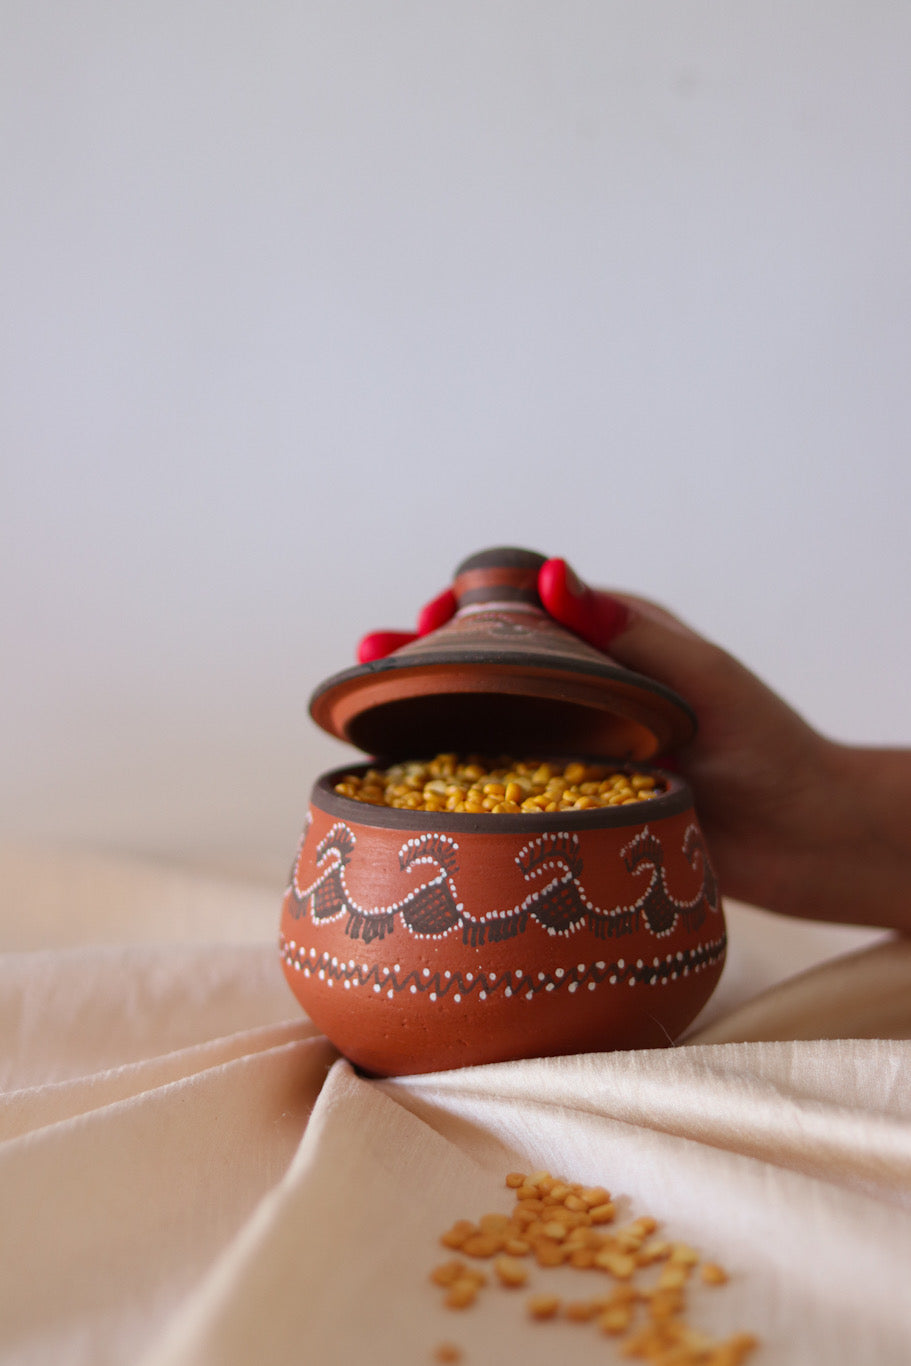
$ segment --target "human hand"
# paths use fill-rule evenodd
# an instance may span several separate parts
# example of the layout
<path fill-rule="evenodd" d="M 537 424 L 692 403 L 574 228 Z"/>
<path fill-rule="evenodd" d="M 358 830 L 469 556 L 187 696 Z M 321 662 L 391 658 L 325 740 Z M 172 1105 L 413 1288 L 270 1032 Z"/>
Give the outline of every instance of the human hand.
<path fill-rule="evenodd" d="M 662 683 L 683 697 L 696 714 L 699 727 L 693 739 L 675 753 L 677 767 L 690 784 L 723 891 L 728 895 L 785 914 L 911 928 L 911 853 L 908 838 L 877 794 L 886 791 L 892 803 L 911 800 L 911 759 L 906 752 L 856 750 L 825 739 L 732 655 L 706 639 L 659 605 L 632 595 L 594 589 L 580 582 L 563 559 L 550 559 L 539 570 L 538 592 L 545 609 L 560 623 L 625 666 Z M 455 599 L 449 589 L 423 608 L 416 633 L 374 633 L 362 640 L 358 658 L 365 663 L 443 625 L 455 612 Z"/>

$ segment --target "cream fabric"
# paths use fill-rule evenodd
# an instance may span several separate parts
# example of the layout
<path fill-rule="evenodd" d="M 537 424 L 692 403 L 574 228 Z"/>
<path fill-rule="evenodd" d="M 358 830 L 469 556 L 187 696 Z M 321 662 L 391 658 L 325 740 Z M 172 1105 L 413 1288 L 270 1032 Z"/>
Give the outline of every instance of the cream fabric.
<path fill-rule="evenodd" d="M 106 1366 L 248 1366 L 252 1363 L 425 1363 L 444 1339 L 461 1345 L 465 1363 L 619 1362 L 614 1346 L 588 1326 L 528 1323 L 520 1295 L 489 1291 L 469 1313 L 446 1312 L 426 1273 L 446 1255 L 436 1237 L 453 1219 L 509 1207 L 504 1172 L 541 1167 L 616 1191 L 623 1213 L 649 1213 L 733 1272 L 728 1287 L 694 1291 L 692 1321 L 714 1333 L 755 1330 L 763 1344 L 750 1363 L 902 1364 L 911 1362 L 911 1304 L 904 1285 L 911 1262 L 911 1016 L 911 945 L 868 931 L 786 922 L 747 907 L 728 906 L 731 951 L 723 982 L 684 1046 L 660 1051 L 538 1060 L 383 1082 L 360 1078 L 301 1015 L 281 976 L 274 944 L 281 890 L 84 855 L 10 849 L 0 861 L 0 933 L 9 951 L 0 961 L 0 1362 Z M 536 1286 L 581 1295 L 591 1274 L 535 1271 Z"/>

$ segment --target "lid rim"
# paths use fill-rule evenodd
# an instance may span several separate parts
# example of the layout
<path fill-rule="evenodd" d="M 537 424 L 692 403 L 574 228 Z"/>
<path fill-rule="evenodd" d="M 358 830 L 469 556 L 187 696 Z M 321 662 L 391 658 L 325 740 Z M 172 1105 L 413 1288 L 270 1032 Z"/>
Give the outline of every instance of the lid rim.
<path fill-rule="evenodd" d="M 327 693 L 356 681 L 390 673 L 419 675 L 434 667 L 460 665 L 481 665 L 486 669 L 501 670 L 512 678 L 525 672 L 552 678 L 572 676 L 622 684 L 627 689 L 644 693 L 672 706 L 685 724 L 689 734 L 683 734 L 677 743 L 685 743 L 696 731 L 697 719 L 692 709 L 680 696 L 667 686 L 616 663 L 563 660 L 557 666 L 552 657 L 543 657 L 531 651 L 526 655 L 486 650 L 461 652 L 456 662 L 451 653 L 424 652 L 419 659 L 391 656 L 341 671 L 331 676 L 313 690 L 309 703 L 310 716 L 327 732 L 345 740 L 316 716 L 317 704 Z M 478 686 L 449 690 L 482 695 L 496 691 L 495 686 Z M 611 710 L 610 699 L 605 697 L 605 710 Z M 496 678 L 488 675 L 488 681 L 495 684 Z M 447 690 L 441 689 L 441 695 L 446 695 Z"/>

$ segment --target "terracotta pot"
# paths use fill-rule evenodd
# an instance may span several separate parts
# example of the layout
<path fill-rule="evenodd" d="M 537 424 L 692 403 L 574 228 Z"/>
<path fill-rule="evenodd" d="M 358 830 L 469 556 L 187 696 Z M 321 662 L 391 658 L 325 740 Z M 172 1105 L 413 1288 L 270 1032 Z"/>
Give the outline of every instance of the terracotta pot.
<path fill-rule="evenodd" d="M 285 975 L 306 1012 L 347 1057 L 370 1073 L 394 1075 L 533 1056 L 666 1045 L 679 1037 L 708 999 L 722 971 L 726 938 L 718 889 L 687 786 L 677 777 L 657 770 L 663 794 L 634 805 L 536 815 L 426 813 L 372 806 L 334 793 L 334 784 L 350 767 L 317 780 L 282 912 L 281 952 Z M 417 760 L 445 750 L 545 759 L 557 754 L 635 767 L 691 737 L 696 722 L 685 702 L 667 688 L 632 672 L 567 632 L 543 611 L 536 588 L 541 555 L 501 547 L 472 557 L 457 569 L 453 587 L 460 610 L 443 628 L 378 662 L 343 671 L 315 689 L 310 713 L 324 729 L 374 755 Z"/>
<path fill-rule="evenodd" d="M 722 971 L 726 939 L 719 893 L 685 783 L 663 773 L 664 794 L 637 805 L 535 816 L 433 814 L 374 807 L 334 793 L 342 769 L 317 781 L 282 913 L 281 953 L 286 978 L 305 1011 L 349 1059 L 370 1073 L 396 1075 L 533 1056 L 666 1045 L 677 1038 L 707 1001 Z"/>

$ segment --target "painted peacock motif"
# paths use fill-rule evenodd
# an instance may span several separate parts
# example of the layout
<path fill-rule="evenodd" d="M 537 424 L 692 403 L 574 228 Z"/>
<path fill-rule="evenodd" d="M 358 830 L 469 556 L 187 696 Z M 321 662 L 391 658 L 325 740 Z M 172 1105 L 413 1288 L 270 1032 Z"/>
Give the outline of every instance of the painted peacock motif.
<path fill-rule="evenodd" d="M 641 894 L 633 903 L 605 908 L 594 905 L 582 884 L 583 860 L 577 834 L 568 832 L 542 835 L 523 846 L 515 860 L 524 877 L 533 887 L 522 901 L 508 909 L 492 910 L 476 920 L 466 915 L 457 891 L 458 843 L 446 835 L 429 833 L 406 840 L 397 854 L 403 872 L 426 864 L 436 872 L 391 905 L 367 907 L 358 903 L 347 886 L 346 873 L 357 839 L 345 822 L 335 822 L 316 849 L 317 876 L 305 887 L 298 882 L 299 854 L 288 889 L 291 915 L 296 919 L 308 913 L 317 924 L 346 916 L 345 934 L 368 943 L 392 933 L 399 919 L 414 936 L 440 938 L 460 929 L 464 943 L 479 947 L 524 933 L 531 918 L 551 935 L 570 936 L 586 925 L 600 938 L 617 938 L 637 932 L 643 923 L 657 939 L 668 936 L 681 918 L 688 932 L 698 931 L 708 911 L 720 910 L 719 892 L 698 826 L 692 824 L 685 829 L 682 849 L 693 871 L 702 875 L 699 889 L 689 901 L 675 897 L 668 887 L 662 842 L 645 826 L 620 852 L 627 870 L 636 877 L 649 876 Z"/>
<path fill-rule="evenodd" d="M 317 924 L 346 916 L 345 934 L 368 943 L 392 933 L 398 916 L 413 935 L 420 937 L 443 937 L 462 923 L 462 907 L 458 900 L 453 876 L 458 870 L 458 843 L 444 835 L 429 834 L 408 840 L 399 851 L 399 864 L 403 871 L 427 863 L 436 869 L 436 875 L 410 890 L 404 897 L 388 906 L 364 907 L 357 902 L 347 885 L 346 869 L 356 844 L 356 836 L 344 822 L 336 822 L 316 848 L 317 877 L 308 885 L 301 886 L 298 879 L 299 854 L 290 880 L 291 913 L 295 920 L 308 913 Z M 301 847 L 308 835 L 305 829 Z"/>
<path fill-rule="evenodd" d="M 640 916 L 655 937 L 664 937 L 674 930 L 678 917 L 682 917 L 687 931 L 695 931 L 703 924 L 707 910 L 718 911 L 720 904 L 717 882 L 706 854 L 704 842 L 696 825 L 690 824 L 684 833 L 683 850 L 692 869 L 702 872 L 702 883 L 695 896 L 689 900 L 682 900 L 673 896 L 667 884 L 662 845 L 646 825 L 621 852 L 627 869 L 636 876 L 648 870 L 651 874 L 646 888 L 641 896 L 624 912 L 635 917 L 637 926 Z"/>

